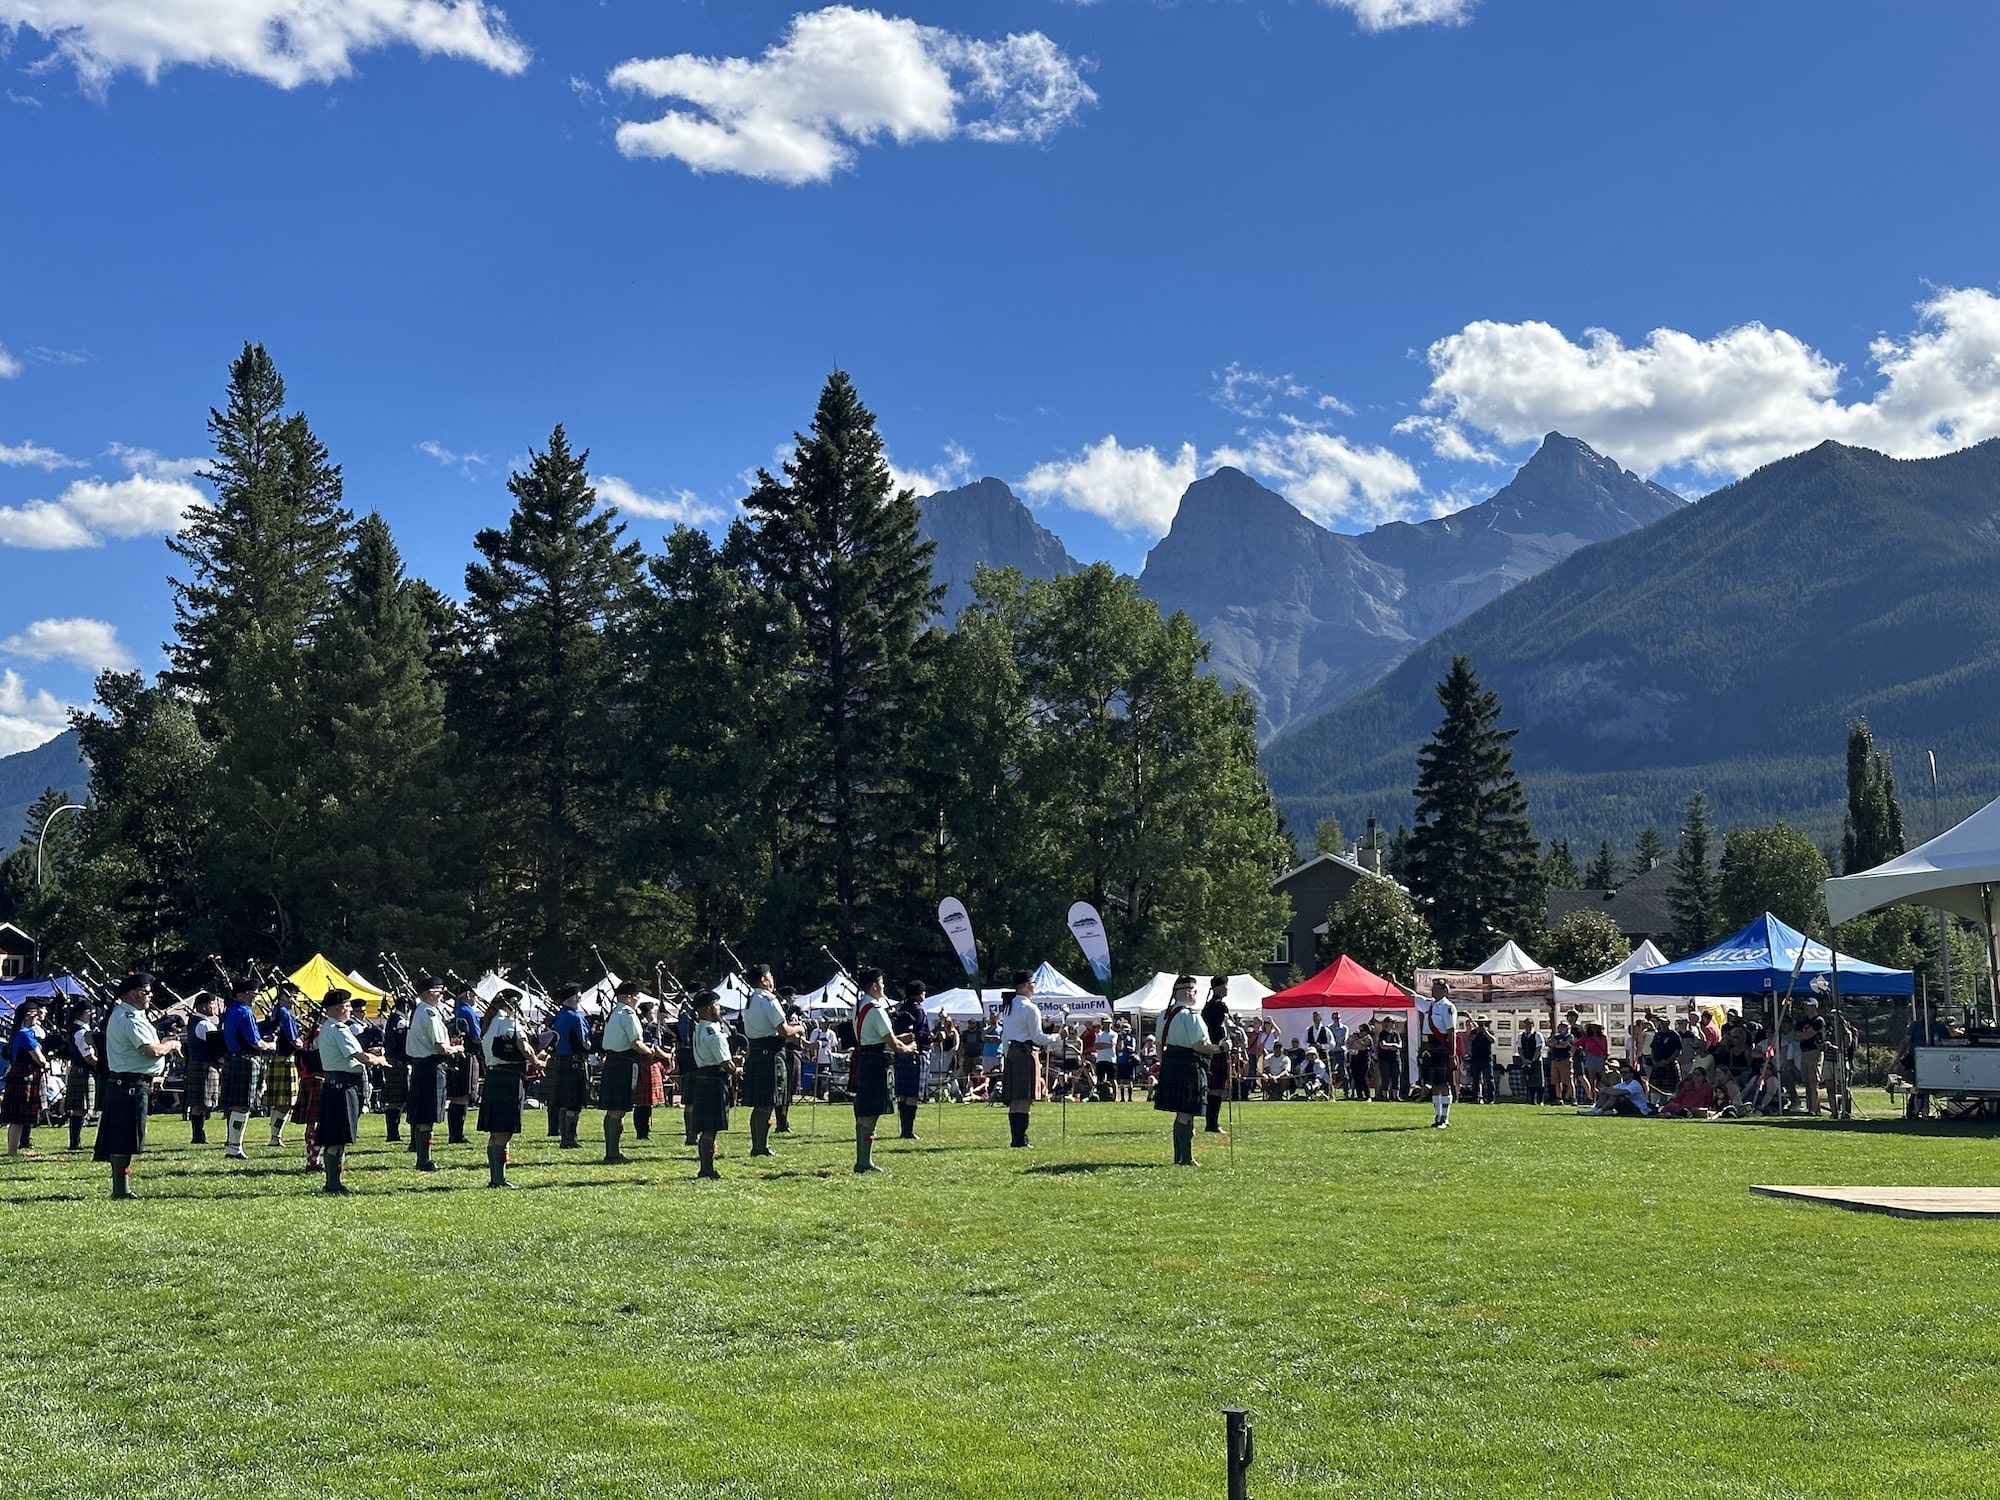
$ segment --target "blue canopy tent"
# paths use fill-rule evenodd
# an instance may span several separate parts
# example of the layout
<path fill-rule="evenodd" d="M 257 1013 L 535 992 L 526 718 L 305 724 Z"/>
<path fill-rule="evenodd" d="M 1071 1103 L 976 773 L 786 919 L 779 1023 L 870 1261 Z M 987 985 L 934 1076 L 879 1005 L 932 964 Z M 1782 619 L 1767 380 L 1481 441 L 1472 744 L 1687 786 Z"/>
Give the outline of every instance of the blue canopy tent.
<path fill-rule="evenodd" d="M 0 1024 L 11 1024 L 20 1003 L 25 999 L 33 998 L 57 1003 L 57 996 L 76 998 L 84 997 L 86 992 L 81 985 L 66 976 L 50 976 L 26 980 L 0 981 Z"/>
<path fill-rule="evenodd" d="M 1766 913 L 1709 949 L 1678 961 L 1633 973 L 1628 979 L 1632 995 L 1698 996 L 1780 995 L 1792 987 L 1804 991 L 1822 976 L 1837 984 L 1841 994 L 1909 997 L 1915 992 L 1912 972 L 1895 970 L 1838 954 Z"/>

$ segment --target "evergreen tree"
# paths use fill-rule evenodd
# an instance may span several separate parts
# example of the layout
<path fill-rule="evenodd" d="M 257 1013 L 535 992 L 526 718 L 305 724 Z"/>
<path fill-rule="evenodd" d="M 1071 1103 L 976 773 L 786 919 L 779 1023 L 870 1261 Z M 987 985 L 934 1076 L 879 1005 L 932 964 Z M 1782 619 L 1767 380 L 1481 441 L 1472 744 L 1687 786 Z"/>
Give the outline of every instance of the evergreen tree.
<path fill-rule="evenodd" d="M 1583 888 L 1597 890 L 1615 890 L 1619 882 L 1619 865 L 1607 840 L 1602 840 L 1598 852 L 1583 877 Z"/>
<path fill-rule="evenodd" d="M 1638 835 L 1627 878 L 1635 878 L 1657 867 L 1667 856 L 1668 851 L 1664 840 L 1656 826 L 1648 825 Z"/>
<path fill-rule="evenodd" d="M 1570 912 L 1546 936 L 1539 949 L 1542 959 L 1561 977 L 1572 982 L 1578 982 L 1609 970 L 1629 956 L 1632 946 L 1614 921 L 1603 912 L 1580 910 Z"/>
<path fill-rule="evenodd" d="M 1906 851 L 1903 821 L 1888 754 L 1875 749 L 1871 731 L 1865 717 L 1851 725 L 1847 746 L 1847 810 L 1842 847 L 1843 873 L 1855 873 L 1873 867 Z"/>
<path fill-rule="evenodd" d="M 1576 864 L 1568 839 L 1551 840 L 1540 862 L 1545 889 L 1553 891 L 1570 891 L 1582 888 L 1583 878 Z"/>
<path fill-rule="evenodd" d="M 1497 726 L 1501 709 L 1497 695 L 1480 687 L 1469 660 L 1459 655 L 1436 691 L 1444 713 L 1440 727 L 1419 752 L 1415 818 L 1407 865 L 1410 886 L 1449 964 L 1475 962 L 1512 932 L 1539 931 L 1541 889 L 1536 845 L 1528 819 L 1525 796 L 1511 762 L 1510 741 L 1518 731 Z"/>
<path fill-rule="evenodd" d="M 1347 848 L 1344 832 L 1337 816 L 1329 814 L 1318 822 L 1315 828 L 1313 851 L 1315 855 L 1333 854 L 1345 855 Z"/>
<path fill-rule="evenodd" d="M 1687 804 L 1675 859 L 1675 878 L 1668 897 L 1673 926 L 1671 939 L 1680 957 L 1704 949 L 1726 933 L 1720 922 L 1720 896 L 1718 878 L 1709 853 L 1711 837 L 1705 794 L 1697 789 Z"/>
<path fill-rule="evenodd" d="M 1733 830 L 1726 836 L 1720 861 L 1718 883 L 1720 932 L 1733 931 L 1767 912 L 1803 933 L 1823 933 L 1827 924 L 1822 885 L 1831 874 L 1824 853 L 1805 835 L 1782 820 L 1765 827 Z"/>
<path fill-rule="evenodd" d="M 1346 955 L 1379 976 L 1410 985 L 1418 969 L 1434 967 L 1441 961 L 1438 944 L 1406 891 L 1391 879 L 1373 877 L 1359 881 L 1346 897 L 1331 909 L 1317 948 L 1317 962 L 1323 967 Z"/>
<path fill-rule="evenodd" d="M 743 506 L 750 526 L 747 549 L 757 580 L 796 612 L 799 650 L 790 688 L 797 698 L 798 738 L 784 750 L 793 768 L 779 810 L 782 820 L 773 866 L 785 872 L 791 901 L 768 909 L 763 941 L 782 955 L 808 956 L 823 941 L 851 965 L 868 942 L 871 958 L 887 963 L 930 943 L 923 898 L 926 856 L 934 838 L 910 785 L 910 750 L 927 713 L 924 632 L 943 591 L 930 581 L 931 544 L 921 541 L 914 492 L 896 490 L 871 415 L 845 372 L 834 371 L 822 391 L 809 434 L 799 434 L 781 480 L 762 470 Z"/>
<path fill-rule="evenodd" d="M 579 972 L 593 936 L 617 937 L 628 914 L 628 894 L 618 886 L 615 856 L 629 822 L 621 789 L 629 713 L 626 675 L 612 639 L 630 609 L 639 569 L 637 544 L 624 544 L 615 511 L 601 507 L 587 475 L 587 454 L 573 453 L 559 425 L 544 451 L 531 453 L 528 466 L 508 480 L 516 505 L 505 530 L 482 529 L 474 543 L 483 561 L 468 566 L 460 731 L 475 754 L 477 804 L 486 817 L 485 857 L 476 901 L 494 944 L 504 957 L 532 953 L 543 976 Z"/>

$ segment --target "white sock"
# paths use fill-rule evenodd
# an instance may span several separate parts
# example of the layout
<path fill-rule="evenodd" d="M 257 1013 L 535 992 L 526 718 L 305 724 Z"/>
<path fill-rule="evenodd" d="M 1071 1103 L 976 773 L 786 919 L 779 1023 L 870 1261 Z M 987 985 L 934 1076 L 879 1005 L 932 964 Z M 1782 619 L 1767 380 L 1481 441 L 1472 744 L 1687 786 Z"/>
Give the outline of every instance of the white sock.
<path fill-rule="evenodd" d="M 248 1114 L 232 1113 L 228 1116 L 227 1137 L 227 1149 L 231 1151 L 241 1151 L 244 1132 L 248 1121 Z"/>
<path fill-rule="evenodd" d="M 1448 1122 L 1452 1098 L 1450 1094 L 1445 1094 L 1440 1096 L 1439 1106 L 1440 1110 L 1440 1118 Z"/>
<path fill-rule="evenodd" d="M 1444 1096 L 1435 1093 L 1432 1097 L 1435 1118 L 1440 1121 L 1444 1120 L 1446 1112 Z"/>
<path fill-rule="evenodd" d="M 282 1133 L 288 1118 L 288 1111 L 280 1112 L 275 1110 L 270 1116 L 270 1144 L 274 1146 L 283 1146 Z"/>

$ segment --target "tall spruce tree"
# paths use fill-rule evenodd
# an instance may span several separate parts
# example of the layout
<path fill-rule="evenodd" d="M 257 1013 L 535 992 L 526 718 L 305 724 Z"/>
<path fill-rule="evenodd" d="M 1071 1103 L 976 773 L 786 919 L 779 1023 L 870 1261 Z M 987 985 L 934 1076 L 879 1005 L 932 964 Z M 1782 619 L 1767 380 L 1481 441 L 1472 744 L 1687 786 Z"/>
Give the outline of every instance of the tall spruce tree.
<path fill-rule="evenodd" d="M 1721 928 L 1719 876 L 1710 854 L 1712 834 L 1704 791 L 1696 790 L 1686 806 L 1675 856 L 1675 877 L 1669 893 L 1669 908 L 1673 926 L 1671 940 L 1681 956 L 1704 949 L 1724 935 Z"/>
<path fill-rule="evenodd" d="M 1529 822 L 1525 795 L 1511 763 L 1510 743 L 1517 731 L 1498 727 L 1501 706 L 1497 695 L 1481 687 L 1467 658 L 1458 655 L 1436 691 L 1444 714 L 1439 728 L 1419 752 L 1415 813 L 1405 877 L 1449 964 L 1472 963 L 1509 935 L 1538 932 L 1541 927 L 1538 847 Z"/>
<path fill-rule="evenodd" d="M 1628 878 L 1635 878 L 1650 871 L 1666 858 L 1668 851 L 1664 840 L 1657 828 L 1649 825 L 1641 830 L 1636 840 Z"/>
<path fill-rule="evenodd" d="M 615 940 L 635 914 L 618 880 L 616 855 L 629 821 L 622 791 L 629 722 L 626 674 L 613 640 L 633 602 L 640 554 L 588 481 L 587 454 L 573 452 L 560 425 L 508 484 L 516 503 L 506 529 L 482 529 L 474 543 L 483 560 L 467 567 L 466 656 L 458 671 L 462 692 L 456 725 L 474 754 L 475 794 L 487 827 L 477 897 L 489 941 L 503 958 L 517 960 L 532 952 L 542 977 L 581 971 L 594 936 Z"/>
<path fill-rule="evenodd" d="M 1843 873 L 1855 873 L 1872 867 L 1905 852 L 1906 846 L 1902 815 L 1887 751 L 1877 751 L 1866 718 L 1860 718 L 1850 727 L 1846 759 L 1847 809 L 1842 846 Z"/>
<path fill-rule="evenodd" d="M 1570 891 L 1580 889 L 1584 882 L 1567 839 L 1557 839 L 1550 842 L 1540 862 L 1545 889 L 1553 891 Z"/>
<path fill-rule="evenodd" d="M 748 554 L 758 581 L 790 606 L 797 618 L 799 649 L 791 680 L 799 738 L 782 749 L 793 769 L 778 808 L 781 819 L 773 861 L 774 891 L 790 899 L 768 903 L 760 941 L 780 957 L 807 959 L 822 941 L 851 964 L 868 944 L 870 958 L 893 961 L 930 946 L 923 899 L 926 855 L 934 838 L 909 782 L 910 751 L 927 709 L 921 639 L 942 591 L 930 580 L 931 545 L 919 537 L 919 510 L 912 492 L 895 488 L 873 420 L 846 373 L 835 370 L 823 388 L 809 433 L 796 435 L 796 450 L 778 478 L 763 470 L 745 502 Z"/>
<path fill-rule="evenodd" d="M 1583 877 L 1583 886 L 1588 889 L 1601 890 L 1613 890 L 1617 888 L 1620 874 L 1618 862 L 1607 840 L 1601 840 L 1599 849 Z"/>

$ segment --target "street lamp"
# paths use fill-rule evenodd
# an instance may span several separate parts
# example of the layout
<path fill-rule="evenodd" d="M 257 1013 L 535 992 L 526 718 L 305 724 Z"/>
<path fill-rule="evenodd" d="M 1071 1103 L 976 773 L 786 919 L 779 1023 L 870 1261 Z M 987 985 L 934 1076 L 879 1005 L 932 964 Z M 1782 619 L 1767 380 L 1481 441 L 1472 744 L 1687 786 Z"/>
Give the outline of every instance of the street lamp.
<path fill-rule="evenodd" d="M 49 828 L 57 816 L 66 812 L 82 810 L 82 805 L 66 803 L 51 811 L 45 820 L 37 840 L 36 857 L 36 889 L 38 894 L 42 888 L 43 878 L 42 873 L 43 863 L 42 858 L 43 848 Z"/>

